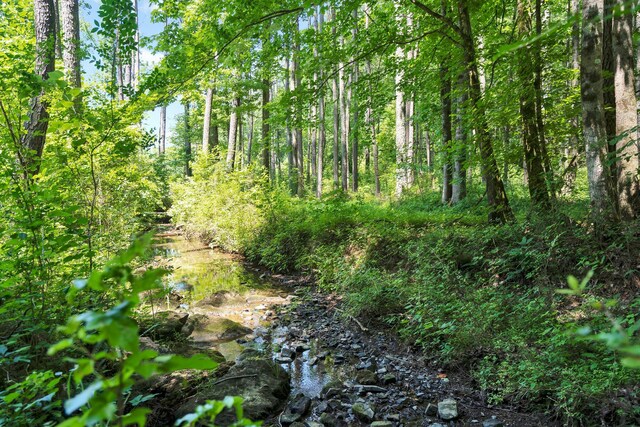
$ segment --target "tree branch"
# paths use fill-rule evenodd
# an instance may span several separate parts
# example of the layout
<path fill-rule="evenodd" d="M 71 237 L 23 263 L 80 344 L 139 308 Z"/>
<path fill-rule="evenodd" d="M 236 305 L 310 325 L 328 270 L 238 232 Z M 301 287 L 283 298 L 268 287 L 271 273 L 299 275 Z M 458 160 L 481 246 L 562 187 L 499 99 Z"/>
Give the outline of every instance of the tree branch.
<path fill-rule="evenodd" d="M 420 1 L 416 0 L 407 0 L 411 3 L 432 17 L 440 21 L 460 35 L 462 38 L 464 35 L 460 27 L 452 20 L 446 16 L 438 13 Z"/>

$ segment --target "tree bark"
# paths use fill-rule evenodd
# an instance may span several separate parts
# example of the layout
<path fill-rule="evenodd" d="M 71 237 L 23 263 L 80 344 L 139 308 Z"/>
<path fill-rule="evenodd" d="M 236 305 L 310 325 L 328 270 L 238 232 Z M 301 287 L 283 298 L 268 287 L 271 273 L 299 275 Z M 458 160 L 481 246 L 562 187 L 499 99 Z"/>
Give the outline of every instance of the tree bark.
<path fill-rule="evenodd" d="M 55 6 L 53 0 L 34 0 L 34 8 L 36 43 L 35 74 L 43 80 L 47 80 L 50 72 L 55 71 Z M 40 166 L 40 162 L 45 144 L 49 117 L 47 101 L 43 99 L 45 90 L 41 89 L 39 94 L 31 100 L 31 110 L 28 121 L 25 125 L 26 132 L 23 136 L 21 142 L 27 152 L 20 156 L 21 163 L 27 174 L 38 174 Z"/>
<path fill-rule="evenodd" d="M 480 148 L 483 171 L 486 183 L 486 193 L 490 209 L 489 222 L 502 223 L 514 217 L 510 207 L 503 183 L 500 177 L 487 124 L 482 97 L 482 91 L 477 67 L 475 46 L 467 4 L 466 0 L 459 0 L 458 4 L 460 20 L 460 27 L 465 61 L 469 75 L 470 83 L 470 96 L 471 106 L 477 121 L 477 136 Z"/>
<path fill-rule="evenodd" d="M 520 110 L 522 122 L 522 138 L 525 159 L 528 176 L 528 187 L 531 200 L 535 208 L 548 209 L 550 205 L 545 179 L 546 175 L 543 164 L 544 152 L 542 145 L 542 138 L 539 132 L 538 116 L 536 102 L 538 89 L 536 63 L 536 55 L 531 46 L 525 46 L 518 51 L 517 59 L 520 91 Z M 525 40 L 531 36 L 532 25 L 530 12 L 532 7 L 528 0 L 519 0 L 517 9 L 518 15 L 518 31 L 521 39 Z"/>
<path fill-rule="evenodd" d="M 212 105 L 213 101 L 214 89 L 212 88 L 208 88 L 206 93 L 205 102 L 205 106 L 203 126 L 202 151 L 206 154 L 210 153 L 212 148 L 211 137 L 211 127 Z"/>
<path fill-rule="evenodd" d="M 270 113 L 268 107 L 270 100 L 270 90 L 271 84 L 269 78 L 264 78 L 262 82 L 263 87 L 262 88 L 262 165 L 266 172 L 270 174 L 271 142 L 270 139 Z"/>
<path fill-rule="evenodd" d="M 319 199 L 322 197 L 323 187 L 324 152 L 326 144 L 325 113 L 325 104 L 324 89 L 321 89 L 319 94 L 318 109 L 318 116 L 319 136 L 317 157 L 317 180 L 316 195 Z M 320 9 L 319 5 L 316 11 L 317 21 L 316 33 L 321 34 L 324 16 Z M 323 71 L 320 67 L 320 80 L 323 76 Z M 318 58 L 320 58 L 321 52 L 318 53 Z"/>
<path fill-rule="evenodd" d="M 633 43 L 632 6 L 628 1 L 617 0 L 618 12 L 613 21 L 613 44 L 612 48 L 614 60 L 614 85 L 616 112 L 616 134 L 618 207 L 621 218 L 630 219 L 635 217 L 639 207 L 640 184 L 638 178 L 638 148 L 636 139 L 637 113 L 637 102 L 635 92 L 634 59 Z"/>
<path fill-rule="evenodd" d="M 235 160 L 235 149 L 237 136 L 238 120 L 238 112 L 237 110 L 240 105 L 240 99 L 236 97 L 232 102 L 232 103 L 229 121 L 228 144 L 227 154 L 226 161 L 226 169 L 233 172 Z"/>
<path fill-rule="evenodd" d="M 60 0 L 61 19 L 62 27 L 63 57 L 63 62 L 66 74 L 70 85 L 77 88 L 81 88 L 81 75 L 79 50 L 80 40 L 79 17 L 79 9 L 78 0 Z"/>
<path fill-rule="evenodd" d="M 451 92 L 451 80 L 449 75 L 449 71 L 446 65 L 443 63 L 440 69 L 441 91 L 442 139 L 443 157 L 442 195 L 441 200 L 443 204 L 447 204 L 451 203 L 452 193 L 453 167 L 451 159 L 452 157 L 452 149 L 451 145 L 452 139 L 452 124 L 451 117 L 452 113 Z"/>
<path fill-rule="evenodd" d="M 348 98 L 346 91 L 345 77 L 344 72 L 344 64 L 340 62 L 338 75 L 339 79 L 339 97 L 341 126 L 340 141 L 340 152 L 341 174 L 342 191 L 347 192 L 348 188 L 349 160 L 348 153 L 349 120 L 349 117 L 347 112 Z M 344 41 L 341 37 L 340 45 L 344 45 Z"/>
<path fill-rule="evenodd" d="M 356 58 L 353 58 L 353 66 L 351 82 L 351 101 L 352 123 L 350 127 L 352 140 L 351 155 L 352 164 L 351 168 L 352 172 L 352 191 L 357 193 L 358 189 L 359 174 L 358 169 L 358 159 L 359 155 L 358 138 L 358 106 L 357 87 L 359 76 L 359 66 Z M 352 30 L 353 43 L 357 43 L 358 29 L 358 11 L 356 7 L 353 12 L 354 26 Z"/>
<path fill-rule="evenodd" d="M 191 143 L 190 116 L 190 103 L 185 101 L 184 108 L 184 116 L 185 138 L 185 176 L 189 177 L 192 176 L 191 161 L 192 150 Z"/>
<path fill-rule="evenodd" d="M 607 188 L 607 171 L 605 166 L 607 137 L 604 111 L 603 76 L 603 27 L 604 5 L 603 0 L 583 0 L 582 20 L 583 24 L 582 34 L 581 65 L 581 89 L 583 129 L 585 144 L 589 190 L 593 215 L 598 217 L 605 213 L 610 207 Z"/>
<path fill-rule="evenodd" d="M 454 160 L 453 178 L 451 202 L 453 204 L 458 203 L 466 197 L 467 190 L 466 185 L 466 168 L 467 146 L 467 134 L 465 126 L 464 114 L 464 110 L 468 97 L 468 76 L 466 72 L 462 72 L 458 79 L 458 97 L 456 105 L 456 144 Z M 427 151 L 430 149 L 427 145 Z"/>
<path fill-rule="evenodd" d="M 160 108 L 160 123 L 158 143 L 158 154 L 165 154 L 166 142 L 166 106 L 162 105 Z"/>
<path fill-rule="evenodd" d="M 303 141 L 301 101 L 299 98 L 299 93 L 296 93 L 295 121 L 294 140 L 297 175 L 297 195 L 301 197 L 304 193 L 304 158 Z M 295 24 L 295 32 L 296 32 L 293 49 L 293 62 L 292 71 L 294 84 L 293 89 L 294 92 L 301 92 L 301 77 L 299 69 L 299 61 L 300 47 L 297 39 L 299 30 L 299 22 L 296 17 Z"/>

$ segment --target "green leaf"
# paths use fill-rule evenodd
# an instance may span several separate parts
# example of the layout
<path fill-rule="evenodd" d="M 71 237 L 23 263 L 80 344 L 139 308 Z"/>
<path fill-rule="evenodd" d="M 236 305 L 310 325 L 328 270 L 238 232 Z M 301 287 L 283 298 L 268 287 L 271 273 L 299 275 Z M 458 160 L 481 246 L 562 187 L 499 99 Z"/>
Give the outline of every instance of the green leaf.
<path fill-rule="evenodd" d="M 216 368 L 219 364 L 204 355 L 195 355 L 189 359 L 181 356 L 171 355 L 163 355 L 154 359 L 159 365 L 159 371 L 165 373 L 186 369 L 190 369 L 207 370 Z"/>
<path fill-rule="evenodd" d="M 97 391 L 101 389 L 103 385 L 103 381 L 96 381 L 83 390 L 82 392 L 72 398 L 67 400 L 64 404 L 65 412 L 68 416 L 81 407 L 86 405 Z"/>
<path fill-rule="evenodd" d="M 136 408 L 122 418 L 122 425 L 128 426 L 133 425 L 137 425 L 140 427 L 144 427 L 146 423 L 146 416 L 152 411 L 147 408 Z"/>
<path fill-rule="evenodd" d="M 75 341 L 71 338 L 67 338 L 69 339 L 64 339 L 53 345 L 48 349 L 47 354 L 47 355 L 51 356 L 54 355 L 60 351 L 61 351 L 72 346 L 74 342 Z"/>

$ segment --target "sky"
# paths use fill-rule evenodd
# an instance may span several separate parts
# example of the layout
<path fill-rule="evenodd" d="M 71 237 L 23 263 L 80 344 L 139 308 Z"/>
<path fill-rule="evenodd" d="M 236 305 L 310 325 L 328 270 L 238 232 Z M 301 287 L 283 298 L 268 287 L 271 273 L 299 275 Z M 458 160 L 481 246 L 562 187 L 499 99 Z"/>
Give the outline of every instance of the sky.
<path fill-rule="evenodd" d="M 138 0 L 139 14 L 139 29 L 141 38 L 153 36 L 161 32 L 164 24 L 151 22 L 151 13 L 154 6 L 150 4 L 149 0 Z M 143 73 L 159 63 L 163 56 L 161 53 L 155 53 L 150 49 L 145 47 L 140 49 L 140 54 L 141 70 Z M 81 7 L 81 19 L 87 22 L 92 23 L 98 19 L 97 12 L 101 4 L 100 0 L 86 0 Z M 177 115 L 181 113 L 182 109 L 179 103 L 175 102 L 167 106 L 167 144 L 170 142 Z M 149 130 L 155 130 L 156 135 L 159 127 L 160 115 L 160 110 L 158 107 L 156 110 L 148 112 L 143 122 L 143 126 Z M 89 80 L 95 79 L 97 70 L 93 64 L 88 61 L 83 61 L 82 65 L 86 78 Z"/>

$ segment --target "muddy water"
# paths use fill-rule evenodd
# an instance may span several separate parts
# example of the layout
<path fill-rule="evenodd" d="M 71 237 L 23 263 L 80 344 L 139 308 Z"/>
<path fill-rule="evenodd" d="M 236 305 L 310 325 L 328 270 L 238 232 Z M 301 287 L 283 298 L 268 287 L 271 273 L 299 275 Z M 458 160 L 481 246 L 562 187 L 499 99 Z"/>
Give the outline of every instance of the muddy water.
<path fill-rule="evenodd" d="M 158 235 L 153 248 L 159 264 L 168 266 L 173 272 L 165 279 L 165 285 L 170 292 L 161 308 L 182 312 L 187 311 L 191 316 L 204 315 L 211 319 L 227 319 L 249 328 L 252 332 L 239 338 L 210 340 L 194 331 L 191 338 L 197 346 L 220 351 L 228 361 L 235 360 L 245 348 L 251 348 L 270 352 L 275 360 L 288 334 L 287 327 L 270 328 L 270 323 L 275 315 L 273 307 L 290 303 L 292 298 L 289 291 L 280 285 L 271 281 L 269 277 L 247 266 L 239 256 L 213 249 L 199 242 L 187 240 L 184 236 L 170 231 Z M 338 375 L 322 363 L 308 362 L 316 356 L 315 346 L 312 341 L 310 347 L 292 362 L 281 365 L 291 372 L 292 394 L 302 393 L 311 398 L 318 396 L 324 385 Z M 212 298 L 216 301 L 211 305 Z"/>

